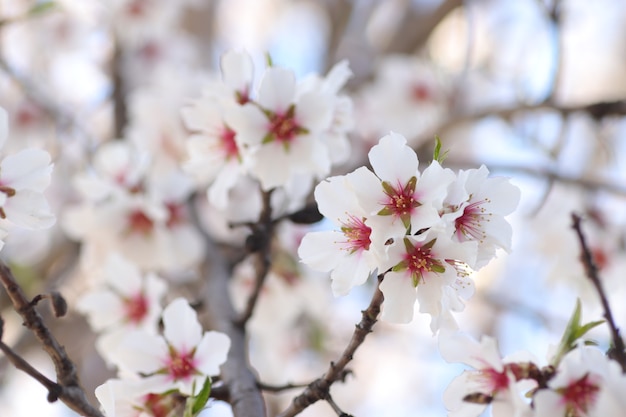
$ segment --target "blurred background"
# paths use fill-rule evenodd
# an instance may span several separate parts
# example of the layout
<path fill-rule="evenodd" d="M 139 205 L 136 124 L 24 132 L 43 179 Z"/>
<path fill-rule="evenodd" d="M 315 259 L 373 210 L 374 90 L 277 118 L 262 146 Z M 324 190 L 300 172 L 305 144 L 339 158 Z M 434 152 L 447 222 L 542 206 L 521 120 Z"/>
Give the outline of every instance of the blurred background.
<path fill-rule="evenodd" d="M 625 279 L 626 179 L 626 2 L 619 0 L 315 0 L 59 0 L 53 1 L 1 0 L 0 5 L 0 105 L 10 113 L 10 134 L 4 153 L 28 146 L 44 147 L 53 154 L 55 169 L 48 197 L 58 214 L 79 199 L 70 184 L 74 175 L 88 167 L 95 149 L 104 142 L 124 138 L 149 148 L 152 138 L 164 136 L 183 153 L 189 133 L 180 121 L 180 108 L 199 95 L 206 81 L 219 75 L 219 57 L 231 48 L 250 52 L 260 75 L 268 53 L 275 65 L 293 68 L 299 78 L 313 72 L 324 74 L 336 63 L 346 58 L 354 74 L 343 91 L 353 100 L 352 158 L 335 173 L 344 173 L 366 163 L 367 150 L 391 130 L 404 135 L 423 161 L 430 161 L 435 134 L 450 151 L 445 165 L 456 170 L 486 164 L 493 174 L 506 176 L 522 190 L 522 202 L 510 220 L 513 226 L 513 249 L 474 275 L 477 291 L 458 318 L 460 328 L 477 337 L 484 334 L 495 336 L 504 355 L 527 349 L 544 363 L 551 346 L 557 343 L 578 296 L 583 302 L 584 321 L 601 317 L 597 299 L 586 281 L 569 215 L 574 211 L 585 216 L 584 226 L 619 325 L 626 326 Z M 348 297 L 332 298 L 328 277 L 304 270 L 296 289 L 284 285 L 285 274 L 276 270 L 266 285 L 275 287 L 263 297 L 250 327 L 251 361 L 261 380 L 273 384 L 308 382 L 320 375 L 344 347 L 374 288 L 358 287 Z M 429 327 L 429 318 L 417 313 L 411 325 L 393 325 L 380 321 L 356 355 L 346 382 L 333 385 L 332 396 L 345 412 L 358 416 L 446 416 L 441 396 L 447 385 L 464 368 L 444 363 Z M 12 266 L 29 295 L 59 288 L 72 305 L 84 290 L 85 271 L 78 266 L 82 249 L 57 226 L 49 231 L 12 234 L 0 256 Z M 95 336 L 78 312 L 55 320 L 44 306 L 41 310 L 79 368 L 88 393 L 113 375 L 94 350 Z M 63 404 L 47 404 L 45 389 L 0 359 L 0 410 L 7 416 L 73 416 Z M 12 311 L 4 293 L 0 297 L 5 327 L 4 339 L 51 378 L 54 369 Z M 266 395 L 270 416 L 282 410 L 299 390 Z M 292 238 L 305 229 L 285 227 L 281 248 L 293 261 L 296 247 Z M 234 250 L 242 243 L 241 236 L 227 236 L 209 228 L 215 240 Z M 302 416 L 336 416 L 328 404 L 321 401 L 305 411 Z M 233 280 L 233 299 L 241 299 L 246 275 L 244 264 Z M 232 416 L 227 405 L 216 400 L 203 416 Z M 608 333 L 602 325 L 591 334 L 602 346 L 608 346 Z M 182 293 L 193 293 L 187 280 L 178 281 Z"/>

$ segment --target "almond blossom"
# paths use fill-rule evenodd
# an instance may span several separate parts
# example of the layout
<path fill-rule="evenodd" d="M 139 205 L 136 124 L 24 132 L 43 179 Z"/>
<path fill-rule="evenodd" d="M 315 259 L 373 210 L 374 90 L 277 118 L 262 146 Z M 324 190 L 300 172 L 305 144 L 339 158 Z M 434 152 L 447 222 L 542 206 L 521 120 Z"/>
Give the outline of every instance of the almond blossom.
<path fill-rule="evenodd" d="M 167 289 L 166 283 L 154 273 L 149 273 L 143 276 L 138 267 L 114 252 L 109 257 L 104 267 L 102 281 L 97 283 L 93 288 L 81 296 L 76 305 L 77 310 L 86 315 L 93 330 L 104 333 L 99 336 L 96 346 L 99 352 L 107 361 L 110 357 L 110 353 L 116 349 L 120 342 L 129 331 L 140 329 L 152 334 L 156 334 L 162 309 L 160 303 Z"/>
<path fill-rule="evenodd" d="M 593 346 L 581 346 L 567 354 L 559 363 L 555 376 L 548 383 L 549 389 L 541 389 L 534 395 L 535 417 L 586 417 L 594 409 L 600 393 L 611 377 L 618 385 L 620 380 L 626 379 L 621 373 L 621 369 L 618 363 L 610 359 L 599 349 Z"/>
<path fill-rule="evenodd" d="M 382 248 L 378 249 L 372 244 L 371 237 L 372 229 L 365 223 L 369 215 L 359 204 L 350 183 L 351 174 L 344 176 L 331 177 L 319 184 L 315 189 L 315 197 L 320 212 L 335 223 L 337 230 L 331 231 L 311 232 L 304 236 L 299 247 L 298 252 L 302 262 L 317 270 L 331 272 L 332 290 L 335 295 L 346 295 L 353 286 L 363 284 L 372 273 L 376 271 L 383 257 Z M 363 167 L 358 170 L 367 170 Z"/>
<path fill-rule="evenodd" d="M 488 404 L 492 404 L 492 416 L 497 417 L 528 417 L 532 416 L 529 402 L 523 399 L 524 391 L 533 388 L 533 381 L 519 381 L 524 379 L 528 367 L 535 366 L 529 361 L 533 358 L 524 351 L 505 359 L 501 357 L 495 340 L 488 336 L 482 336 L 480 343 L 462 332 L 443 332 L 439 337 L 439 347 L 442 357 L 448 362 L 467 364 L 475 369 L 465 371 L 452 381 L 444 393 L 443 400 L 449 412 L 448 417 L 469 417 L 481 415 Z"/>
<path fill-rule="evenodd" d="M 194 395 L 193 387 L 202 387 L 205 378 L 219 374 L 219 366 L 226 361 L 227 353 L 230 347 L 230 339 L 225 334 L 214 331 L 203 332 L 195 312 L 184 298 L 176 298 L 163 310 L 163 337 L 140 331 L 130 333 L 124 338 L 115 354 L 114 360 L 121 370 L 148 375 L 144 380 L 151 386 L 154 393 L 161 393 L 177 388 L 183 395 Z"/>
<path fill-rule="evenodd" d="M 459 171 L 456 180 L 451 184 L 446 198 L 443 204 L 442 219 L 451 232 L 453 239 L 459 242 L 474 241 L 478 242 L 478 255 L 476 264 L 471 266 L 477 269 L 484 267 L 495 255 L 496 249 L 501 248 L 510 253 L 511 247 L 512 226 L 505 220 L 504 216 L 511 214 L 518 204 L 520 199 L 520 190 L 510 183 L 508 179 L 499 177 L 488 178 L 489 171 L 483 164 L 479 169 L 463 170 Z"/>
<path fill-rule="evenodd" d="M 6 156 L 0 161 L 0 239 L 6 237 L 11 228 L 16 226 L 27 229 L 42 229 L 51 227 L 56 220 L 50 209 L 43 192 L 49 185 L 53 166 L 48 152 L 38 149 L 24 149 L 17 153 Z M 4 146 L 8 135 L 8 116 L 5 110 L 0 107 L 0 147 Z M 5 243 L 0 240 L 0 249 Z"/>
<path fill-rule="evenodd" d="M 328 149 L 322 138 L 332 121 L 332 106 L 333 96 L 328 93 L 312 91 L 297 95 L 297 85 L 294 73 L 284 68 L 270 67 L 264 72 L 258 91 L 258 95 L 254 103 L 246 103 L 240 108 L 234 109 L 230 121 L 231 126 L 237 133 L 237 139 L 250 154 L 250 172 L 261 181 L 262 188 L 266 190 L 286 184 L 295 174 L 304 174 L 319 178 L 329 173 L 331 165 Z"/>

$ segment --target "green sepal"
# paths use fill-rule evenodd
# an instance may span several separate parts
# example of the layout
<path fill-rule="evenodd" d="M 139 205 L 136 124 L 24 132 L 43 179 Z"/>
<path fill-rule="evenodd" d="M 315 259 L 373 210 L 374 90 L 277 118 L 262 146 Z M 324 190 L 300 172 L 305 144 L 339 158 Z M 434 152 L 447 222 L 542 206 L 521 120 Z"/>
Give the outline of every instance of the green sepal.
<path fill-rule="evenodd" d="M 273 61 L 269 52 L 266 52 L 265 55 L 265 60 L 268 68 L 269 67 L 273 67 Z"/>
<path fill-rule="evenodd" d="M 412 176 L 407 183 L 404 188 L 404 193 L 407 194 L 413 194 L 415 190 L 417 182 L 417 178 L 416 176 Z"/>
<path fill-rule="evenodd" d="M 384 191 L 388 196 L 392 196 L 397 194 L 396 190 L 395 189 L 390 183 L 386 181 L 382 181 L 381 185 L 382 185 Z"/>
<path fill-rule="evenodd" d="M 433 263 L 430 269 L 434 272 L 437 273 L 444 273 L 445 271 L 445 267 L 442 265 L 437 263 Z"/>
<path fill-rule="evenodd" d="M 270 143 L 275 140 L 273 133 L 269 132 L 263 137 L 263 138 L 261 143 L 264 144 Z"/>
<path fill-rule="evenodd" d="M 386 206 L 378 212 L 377 211 L 377 215 L 386 216 L 391 215 L 393 214 L 393 210 L 390 208 Z"/>
<path fill-rule="evenodd" d="M 405 270 L 408 268 L 408 264 L 407 261 L 402 261 L 400 262 L 394 266 L 393 266 L 391 270 L 394 272 Z"/>

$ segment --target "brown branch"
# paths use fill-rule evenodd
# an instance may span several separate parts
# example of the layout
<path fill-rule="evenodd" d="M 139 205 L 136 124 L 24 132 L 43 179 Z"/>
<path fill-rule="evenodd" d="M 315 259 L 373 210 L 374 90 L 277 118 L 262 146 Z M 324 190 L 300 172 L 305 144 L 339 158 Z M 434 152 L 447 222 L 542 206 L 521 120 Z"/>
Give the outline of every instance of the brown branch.
<path fill-rule="evenodd" d="M 379 314 L 384 297 L 378 285 L 367 309 L 362 311 L 362 319 L 356 326 L 350 341 L 337 362 L 332 362 L 324 375 L 314 381 L 305 389 L 303 393 L 296 397 L 285 411 L 278 416 L 281 417 L 293 417 L 302 411 L 306 408 L 319 400 L 327 400 L 329 397 L 330 388 L 333 383 L 344 378 L 346 373 L 345 368 L 352 359 L 354 354 L 358 348 L 364 341 L 366 336 L 371 332 Z M 383 278 L 383 273 L 379 277 L 379 285 Z"/>
<path fill-rule="evenodd" d="M 271 267 L 271 248 L 274 231 L 274 223 L 272 219 L 271 198 L 272 190 L 262 192 L 262 202 L 263 206 L 258 223 L 251 225 L 252 233 L 248 239 L 249 249 L 257 252 L 255 269 L 256 273 L 254 288 L 250 296 L 247 301 L 245 309 L 241 315 L 236 321 L 237 325 L 243 327 L 252 316 L 262 288 Z"/>
<path fill-rule="evenodd" d="M 45 387 L 48 391 L 48 401 L 53 402 L 57 400 L 63 388 L 58 384 L 47 378 L 20 356 L 15 353 L 12 349 L 1 341 L 0 342 L 0 349 L 8 360 L 18 369 L 29 375 Z"/>
<path fill-rule="evenodd" d="M 79 381 L 75 365 L 68 356 L 64 348 L 45 325 L 41 316 L 37 311 L 31 301 L 27 299 L 22 289 L 16 281 L 11 271 L 5 264 L 0 262 L 0 281 L 6 290 L 17 313 L 23 318 L 25 326 L 32 331 L 54 364 L 58 383 L 60 390 L 57 397 L 70 408 L 84 416 L 93 417 L 104 417 L 100 411 L 89 403 Z"/>
<path fill-rule="evenodd" d="M 592 283 L 598 294 L 604 310 L 604 316 L 610 329 L 613 346 L 610 352 L 610 356 L 619 363 L 625 373 L 626 371 L 626 353 L 624 343 L 619 330 L 614 321 L 611 309 L 599 276 L 597 266 L 594 261 L 593 256 L 587 244 L 581 225 L 582 218 L 578 215 L 572 212 L 572 226 L 576 232 L 581 248 L 581 260 L 585 268 L 585 272 Z"/>
<path fill-rule="evenodd" d="M 257 385 L 257 380 L 248 363 L 247 340 L 245 328 L 236 324 L 238 317 L 231 300 L 229 290 L 230 271 L 228 265 L 228 260 L 219 250 L 211 239 L 198 224 L 200 224 L 196 208 L 192 203 L 190 211 L 194 222 L 202 233 L 206 244 L 206 253 L 204 266 L 205 286 L 202 292 L 202 298 L 206 307 L 207 316 L 204 321 L 207 327 L 224 333 L 230 337 L 231 345 L 226 361 L 221 367 L 221 380 L 224 384 L 222 390 L 227 397 L 235 417 L 262 417 L 266 416 L 265 404 L 260 390 Z"/>
<path fill-rule="evenodd" d="M 272 393 L 279 393 L 288 390 L 300 388 L 304 388 L 308 386 L 308 384 L 297 384 L 289 383 L 282 385 L 277 386 L 273 385 L 266 384 L 261 382 L 257 382 L 257 385 L 261 390 Z"/>
<path fill-rule="evenodd" d="M 123 137 L 125 128 L 128 123 L 128 118 L 126 88 L 123 72 L 123 61 L 124 59 L 123 52 L 120 46 L 120 42 L 116 39 L 111 63 L 111 80 L 113 87 L 112 95 L 114 116 L 114 138 L 118 139 Z"/>
<path fill-rule="evenodd" d="M 412 53 L 422 48 L 430 36 L 432 32 L 451 11 L 463 5 L 463 0 L 445 0 L 431 13 L 425 14 L 419 10 L 409 2 L 406 6 L 407 10 L 398 26 L 399 28 L 390 41 L 387 48 L 386 53 Z"/>

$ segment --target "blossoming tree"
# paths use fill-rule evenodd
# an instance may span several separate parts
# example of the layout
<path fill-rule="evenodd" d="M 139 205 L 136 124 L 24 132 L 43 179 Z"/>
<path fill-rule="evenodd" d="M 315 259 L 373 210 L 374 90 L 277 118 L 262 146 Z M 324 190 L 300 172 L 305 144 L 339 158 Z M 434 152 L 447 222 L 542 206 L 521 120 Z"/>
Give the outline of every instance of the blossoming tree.
<path fill-rule="evenodd" d="M 621 64 L 605 59 L 603 77 L 586 80 L 570 44 L 580 34 L 571 28 L 589 12 L 616 31 L 624 26 L 625 6 L 605 4 L 606 16 L 572 0 L 501 2 L 396 2 L 248 0 L 171 2 L 164 0 L 50 1 L 12 0 L 0 7 L 0 86 L 4 98 L 0 112 L 0 281 L 5 290 L 0 298 L 0 366 L 10 366 L 0 392 L 28 392 L 28 401 L 0 397 L 12 416 L 32 415 L 38 398 L 65 405 L 58 414 L 95 417 L 412 415 L 562 417 L 622 416 L 626 405 L 626 351 L 620 327 L 626 325 L 621 274 L 624 249 L 623 124 L 626 91 Z M 46 389 L 40 396 L 24 387 L 20 373 Z M 616 46 L 609 33 L 603 44 Z"/>

